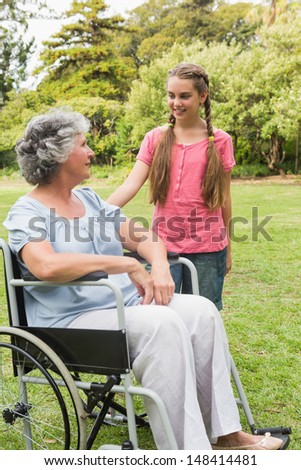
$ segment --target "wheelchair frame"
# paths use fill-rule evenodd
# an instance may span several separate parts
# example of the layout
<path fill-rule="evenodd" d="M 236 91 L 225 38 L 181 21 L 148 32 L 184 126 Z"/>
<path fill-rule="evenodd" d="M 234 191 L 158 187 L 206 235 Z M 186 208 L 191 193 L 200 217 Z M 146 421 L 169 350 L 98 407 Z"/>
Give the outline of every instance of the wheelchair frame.
<path fill-rule="evenodd" d="M 36 433 L 40 432 L 40 425 L 30 415 L 35 407 L 28 402 L 26 395 L 29 384 L 49 385 L 55 390 L 53 396 L 64 402 L 65 398 L 61 396 L 60 388 L 64 387 L 72 402 L 72 415 L 76 422 L 71 429 L 70 423 L 64 424 L 68 417 L 68 410 L 66 404 L 62 405 L 64 416 L 60 418 L 63 423 L 60 438 L 57 443 L 60 448 L 69 449 L 73 432 L 79 434 L 74 445 L 76 449 L 91 449 L 101 425 L 105 422 L 111 405 L 115 410 L 114 398 L 115 394 L 122 394 L 125 398 L 125 407 L 116 404 L 116 408 L 124 413 L 123 421 L 128 425 L 128 440 L 117 446 L 113 445 L 103 446 L 101 448 L 129 448 L 138 449 L 138 441 L 136 425 L 145 421 L 135 415 L 134 396 L 146 397 L 152 400 L 158 411 L 170 449 L 174 450 L 178 449 L 163 400 L 154 392 L 146 388 L 133 385 L 132 381 L 125 324 L 124 305 L 121 291 L 107 279 L 105 273 L 98 273 L 99 280 L 84 280 L 71 282 L 63 285 L 107 286 L 114 292 L 117 304 L 118 330 L 90 330 L 59 328 L 41 328 L 29 327 L 20 323 L 18 299 L 19 289 L 30 285 L 47 286 L 61 285 L 61 283 L 25 280 L 15 277 L 15 270 L 10 249 L 4 240 L 0 239 L 0 244 L 4 257 L 6 284 L 10 323 L 10 327 L 0 327 L 0 347 L 13 353 L 13 369 L 20 385 L 19 391 L 20 397 L 13 397 L 15 401 L 9 401 L 11 393 L 7 394 L 7 402 L 3 402 L 4 390 L 4 375 L 0 349 L 0 397 L 1 427 L 5 426 L 7 431 L 13 430 L 16 423 L 23 421 L 24 430 L 17 429 L 18 434 L 23 435 L 26 449 L 45 448 L 54 448 L 52 433 L 43 438 L 41 443 L 33 433 L 37 425 Z M 101 382 L 96 383 L 78 380 L 77 371 L 95 374 L 106 375 L 107 379 L 105 383 Z M 84 336 L 88 336 L 89 352 L 81 347 L 75 361 L 70 351 Z M 92 414 L 94 408 L 99 408 L 90 435 L 86 439 L 85 419 Z M 79 394 L 79 389 L 86 393 L 87 400 L 84 404 Z M 28 370 L 32 373 L 32 368 L 38 368 L 41 374 L 37 375 L 28 375 Z M 113 411 L 112 420 L 120 421 Z M 110 349 L 115 354 L 108 357 Z M 77 365 L 76 360 L 84 361 Z M 57 376 L 52 377 L 54 370 Z M 105 360 L 104 365 L 99 362 Z M 56 353 L 52 347 L 56 347 Z M 62 434 L 67 432 L 68 436 Z"/>
<path fill-rule="evenodd" d="M 2 415 L 0 427 L 4 426 L 8 430 L 13 432 L 15 427 L 22 438 L 17 438 L 18 444 L 24 439 L 26 449 L 46 448 L 64 448 L 91 449 L 102 424 L 108 420 L 113 423 L 122 421 L 128 424 L 128 438 L 120 445 L 105 445 L 100 448 L 107 449 L 138 449 L 137 425 L 149 425 L 145 419 L 135 414 L 134 396 L 150 398 L 157 408 L 170 449 L 178 449 L 177 445 L 164 404 L 159 396 L 152 391 L 143 387 L 133 385 L 132 380 L 126 332 L 123 298 L 120 290 L 108 280 L 106 273 L 97 273 L 63 285 L 108 286 L 114 293 L 116 298 L 118 322 L 118 330 L 89 330 L 58 328 L 36 328 L 26 326 L 25 310 L 20 316 L 20 304 L 23 311 L 21 289 L 25 286 L 54 286 L 62 283 L 31 280 L 33 278 L 21 279 L 16 259 L 5 241 L 0 238 L 0 247 L 3 251 L 5 276 L 10 327 L 0 327 L 0 411 Z M 33 419 L 35 408 L 29 401 L 27 397 L 29 386 L 48 384 L 52 401 L 58 399 L 59 406 L 54 418 L 61 422 L 60 439 L 45 431 L 41 442 L 36 435 L 40 430 L 41 424 Z M 284 439 L 289 440 L 290 428 L 256 428 L 253 417 L 234 362 L 231 356 L 231 373 L 238 395 L 237 404 L 241 405 L 252 433 L 259 434 L 269 431 L 277 435 L 286 435 Z M 14 401 L 2 400 L 3 387 L 1 383 L 4 377 L 1 353 L 2 349 L 13 358 L 13 373 L 19 384 L 18 391 L 19 397 L 14 397 Z M 186 265 L 191 272 L 193 293 L 199 294 L 197 272 L 192 262 L 185 258 L 170 255 L 170 263 L 181 263 Z M 80 380 L 79 372 L 106 376 L 106 381 L 92 382 Z M 91 431 L 86 438 L 86 418 L 92 415 L 96 416 Z M 115 394 L 122 394 L 125 398 L 125 406 L 117 404 L 114 400 Z M 85 393 L 86 401 L 81 398 L 79 391 Z M 24 430 L 15 425 L 23 422 Z M 42 396 L 46 403 L 48 393 Z M 105 363 L 99 362 L 105 356 Z M 82 337 L 88 339 L 84 344 Z M 90 348 L 80 347 L 85 344 Z M 108 351 L 115 352 L 108 356 Z"/>

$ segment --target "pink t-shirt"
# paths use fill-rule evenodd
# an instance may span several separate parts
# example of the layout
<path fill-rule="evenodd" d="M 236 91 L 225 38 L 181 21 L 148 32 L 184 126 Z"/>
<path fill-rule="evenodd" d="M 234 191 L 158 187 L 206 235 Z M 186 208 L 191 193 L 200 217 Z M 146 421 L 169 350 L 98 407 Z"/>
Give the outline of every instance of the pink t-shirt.
<path fill-rule="evenodd" d="M 209 140 L 204 139 L 195 143 L 189 144 L 173 144 L 170 174 L 170 185 L 164 206 L 155 205 L 152 223 L 153 229 L 164 241 L 168 250 L 180 253 L 190 253 L 213 252 L 222 250 L 228 243 L 221 210 L 210 211 L 202 196 L 201 183 L 205 173 L 206 165 L 206 152 Z M 222 130 L 218 129 L 214 133 L 215 141 L 225 172 L 229 171 L 234 167 L 235 163 L 231 136 Z M 162 127 L 157 127 L 146 134 L 140 148 L 137 158 L 151 167 L 156 144 L 161 135 Z"/>

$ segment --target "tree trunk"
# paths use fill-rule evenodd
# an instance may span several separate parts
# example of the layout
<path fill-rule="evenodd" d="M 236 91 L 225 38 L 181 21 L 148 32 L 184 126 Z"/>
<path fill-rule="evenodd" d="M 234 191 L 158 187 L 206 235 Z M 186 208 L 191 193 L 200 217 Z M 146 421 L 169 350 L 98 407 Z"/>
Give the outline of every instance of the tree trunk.
<path fill-rule="evenodd" d="M 284 171 L 281 169 L 281 165 L 283 162 L 285 158 L 285 153 L 283 150 L 283 139 L 278 136 L 278 135 L 274 133 L 271 137 L 270 144 L 270 151 L 267 159 L 268 163 L 268 166 L 270 170 L 278 170 L 281 175 L 284 175 Z"/>

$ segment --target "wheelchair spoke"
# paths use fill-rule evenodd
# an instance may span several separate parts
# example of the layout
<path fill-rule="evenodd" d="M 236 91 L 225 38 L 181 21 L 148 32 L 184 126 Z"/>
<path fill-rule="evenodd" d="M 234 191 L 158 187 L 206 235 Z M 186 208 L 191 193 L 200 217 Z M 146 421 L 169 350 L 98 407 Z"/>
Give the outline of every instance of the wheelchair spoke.
<path fill-rule="evenodd" d="M 78 425 L 78 414 L 69 390 L 61 376 L 55 372 L 57 368 L 43 351 L 39 351 L 30 341 L 19 341 L 19 337 L 8 340 L 0 333 L 0 421 L 1 449 L 77 449 L 79 444 Z M 62 388 L 59 384 L 63 384 Z"/>

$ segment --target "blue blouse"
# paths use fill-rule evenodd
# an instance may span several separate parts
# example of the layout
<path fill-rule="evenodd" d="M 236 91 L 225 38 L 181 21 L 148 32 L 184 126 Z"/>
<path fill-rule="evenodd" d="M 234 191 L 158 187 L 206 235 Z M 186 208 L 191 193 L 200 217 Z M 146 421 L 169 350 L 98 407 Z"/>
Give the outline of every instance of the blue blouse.
<path fill-rule="evenodd" d="M 47 239 L 51 244 L 56 252 L 73 253 L 80 253 L 123 256 L 123 248 L 118 234 L 120 225 L 126 219 L 118 207 L 110 205 L 101 199 L 95 192 L 88 188 L 75 189 L 74 194 L 80 199 L 85 208 L 85 216 L 70 219 L 57 215 L 54 209 L 50 209 L 31 197 L 22 196 L 10 210 L 4 223 L 9 232 L 9 244 L 12 250 L 17 256 L 21 271 L 25 273 L 26 267 L 18 255 L 25 244 L 31 241 L 41 241 Z M 87 286 L 67 286 L 41 287 L 27 286 L 24 291 L 27 320 L 30 326 L 46 326 L 65 327 L 83 312 L 99 309 L 110 309 L 116 307 L 115 296 L 109 287 Z M 122 290 L 125 306 L 140 304 L 141 300 L 136 289 L 126 273 L 109 275 L 109 279 Z"/>

